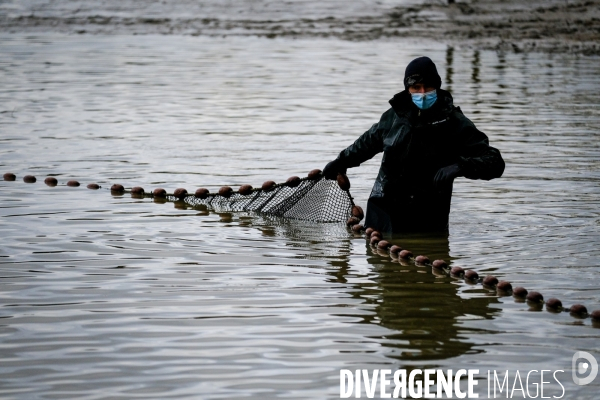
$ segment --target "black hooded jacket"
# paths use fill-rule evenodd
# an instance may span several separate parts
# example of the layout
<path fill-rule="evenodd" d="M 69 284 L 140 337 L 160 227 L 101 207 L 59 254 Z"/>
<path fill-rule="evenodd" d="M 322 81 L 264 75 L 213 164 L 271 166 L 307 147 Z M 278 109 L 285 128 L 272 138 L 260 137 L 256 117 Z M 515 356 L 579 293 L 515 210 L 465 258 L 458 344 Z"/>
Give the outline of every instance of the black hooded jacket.
<path fill-rule="evenodd" d="M 502 176 L 505 165 L 500 152 L 489 145 L 488 138 L 454 105 L 451 93 L 437 88 L 437 101 L 429 110 L 421 110 L 415 106 L 408 91 L 396 94 L 390 101 L 391 107 L 382 115 L 380 120 L 338 155 L 341 165 L 347 168 L 355 167 L 370 159 L 380 152 L 384 152 L 379 172 L 371 193 L 368 206 L 366 225 L 379 229 L 399 231 L 399 222 L 393 222 L 394 227 L 386 226 L 380 219 L 393 219 L 399 215 L 411 215 L 409 219 L 404 218 L 403 226 L 418 221 L 434 229 L 447 227 L 452 191 L 451 186 L 439 191 L 433 187 L 434 177 L 440 168 L 455 164 L 460 166 L 462 175 L 467 178 L 488 180 Z"/>

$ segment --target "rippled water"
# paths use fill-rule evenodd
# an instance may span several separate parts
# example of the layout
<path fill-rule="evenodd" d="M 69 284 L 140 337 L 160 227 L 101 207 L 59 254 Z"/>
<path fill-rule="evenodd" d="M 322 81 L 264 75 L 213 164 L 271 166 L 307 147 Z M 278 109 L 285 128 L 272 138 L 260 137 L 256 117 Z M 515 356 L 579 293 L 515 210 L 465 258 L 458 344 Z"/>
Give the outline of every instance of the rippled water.
<path fill-rule="evenodd" d="M 445 87 L 453 92 L 456 102 L 502 152 L 508 165 L 503 178 L 488 182 L 457 180 L 448 236 L 394 236 L 393 241 L 415 252 L 487 273 L 562 300 L 566 306 L 580 302 L 591 310 L 600 309 L 599 271 L 600 59 L 587 56 L 484 52 L 426 42 L 350 42 L 335 40 L 302 40 L 118 35 L 0 34 L 0 170 L 18 174 L 17 182 L 0 181 L 0 397 L 8 399 L 203 398 L 338 398 L 340 368 L 477 368 L 485 370 L 565 370 L 561 380 L 569 398 L 595 399 L 600 383 L 577 387 L 571 380 L 571 356 L 579 349 L 600 356 L 600 331 L 587 320 L 530 308 L 525 304 L 411 264 L 403 265 L 370 249 L 363 238 L 349 234 L 343 226 L 279 220 L 240 213 L 221 213 L 84 189 L 87 183 L 189 189 L 279 181 L 321 167 L 373 123 L 388 106 L 387 100 L 400 88 L 404 65 L 417 55 L 428 54 L 437 62 Z M 380 157 L 348 172 L 356 202 L 365 206 Z M 56 176 L 62 185 L 52 188 L 42 184 L 46 175 Z M 25 185 L 20 177 L 35 174 L 39 182 Z M 80 189 L 63 186 L 70 178 L 82 182 Z"/>

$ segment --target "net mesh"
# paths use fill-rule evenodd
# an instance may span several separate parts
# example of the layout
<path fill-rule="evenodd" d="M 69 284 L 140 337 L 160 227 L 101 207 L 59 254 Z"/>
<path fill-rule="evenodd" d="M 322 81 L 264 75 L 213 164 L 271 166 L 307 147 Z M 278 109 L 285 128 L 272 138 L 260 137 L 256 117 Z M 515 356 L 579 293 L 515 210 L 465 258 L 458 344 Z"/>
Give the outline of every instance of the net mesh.
<path fill-rule="evenodd" d="M 249 211 L 282 217 L 315 222 L 346 222 L 350 217 L 354 203 L 349 191 L 342 190 L 335 180 L 328 180 L 323 178 L 315 179 L 304 178 L 294 187 L 287 184 L 277 184 L 271 190 L 253 189 L 247 196 L 234 191 L 229 197 L 216 194 L 211 194 L 204 198 L 200 198 L 193 194 L 189 194 L 182 198 L 169 194 L 165 198 L 170 201 L 183 201 L 193 206 L 204 205 L 219 212 L 238 211 Z"/>

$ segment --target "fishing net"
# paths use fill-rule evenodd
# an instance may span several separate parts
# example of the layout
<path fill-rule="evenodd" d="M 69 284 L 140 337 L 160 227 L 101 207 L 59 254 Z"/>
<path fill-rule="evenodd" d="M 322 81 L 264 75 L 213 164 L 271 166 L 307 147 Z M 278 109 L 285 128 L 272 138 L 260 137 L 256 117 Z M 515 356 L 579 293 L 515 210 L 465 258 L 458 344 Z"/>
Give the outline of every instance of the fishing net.
<path fill-rule="evenodd" d="M 363 218 L 364 214 L 361 207 L 355 205 L 349 191 L 350 185 L 348 178 L 345 174 L 338 174 L 335 180 L 324 179 L 321 170 L 315 169 L 310 172 L 306 178 L 291 177 L 284 183 L 277 184 L 273 181 L 266 181 L 261 188 L 253 188 L 249 185 L 242 185 L 236 192 L 229 186 L 221 187 L 217 193 L 211 193 L 205 188 L 200 188 L 193 194 L 188 194 L 187 190 L 182 188 L 176 189 L 171 195 L 161 188 L 154 189 L 153 193 L 146 193 L 143 188 L 137 186 L 128 191 L 120 184 L 113 184 L 110 191 L 119 194 L 128 193 L 136 197 L 151 197 L 175 202 L 182 201 L 192 206 L 204 205 L 218 212 L 234 212 L 239 211 L 254 212 L 279 217 L 316 222 L 347 222 L 348 226 L 355 225 Z M 44 182 L 49 186 L 55 186 L 59 183 L 56 178 L 48 176 Z M 15 180 L 15 175 L 11 173 L 5 173 L 4 180 L 11 181 Z M 36 177 L 27 175 L 22 179 L 26 182 L 36 182 Z M 66 186 L 80 186 L 79 181 L 69 181 Z M 90 189 L 100 189 L 99 185 L 93 183 L 86 185 Z"/>
<path fill-rule="evenodd" d="M 324 178 L 319 170 L 314 170 L 305 178 L 292 177 L 285 182 L 280 184 L 270 181 L 265 182 L 261 188 L 253 188 L 248 185 L 243 185 L 237 192 L 227 186 L 221 188 L 218 193 L 214 194 L 205 189 L 199 189 L 193 194 L 189 194 L 183 189 L 178 189 L 172 194 L 158 193 L 168 201 L 182 201 L 193 206 L 204 205 L 218 212 L 226 212 L 247 211 L 294 219 L 317 222 L 347 222 L 353 215 L 357 209 L 349 192 L 349 181 L 345 175 L 339 175 L 337 180 L 329 180 Z M 153 197 L 157 196 L 158 189 L 153 192 Z"/>

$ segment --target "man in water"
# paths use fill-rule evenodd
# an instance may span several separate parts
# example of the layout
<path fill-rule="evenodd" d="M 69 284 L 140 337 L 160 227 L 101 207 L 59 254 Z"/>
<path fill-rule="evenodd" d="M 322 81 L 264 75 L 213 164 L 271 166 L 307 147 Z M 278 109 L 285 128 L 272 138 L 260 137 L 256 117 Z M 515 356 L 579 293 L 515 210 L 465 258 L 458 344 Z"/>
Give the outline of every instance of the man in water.
<path fill-rule="evenodd" d="M 500 153 L 496 148 L 489 146 L 488 137 L 483 133 L 454 105 L 451 93 L 441 89 L 441 79 L 432 60 L 427 57 L 419 57 L 408 64 L 405 71 L 404 84 L 405 90 L 395 95 L 390 101 L 391 107 L 381 117 L 380 121 L 363 134 L 351 145 L 342 151 L 336 159 L 328 163 L 323 171 L 326 178 L 335 179 L 338 173 L 345 173 L 347 168 L 356 167 L 375 156 L 378 152 L 383 152 L 381 166 L 368 202 L 365 226 L 385 232 L 420 231 L 447 231 L 454 178 L 460 177 L 488 180 L 502 176 L 505 165 Z"/>

